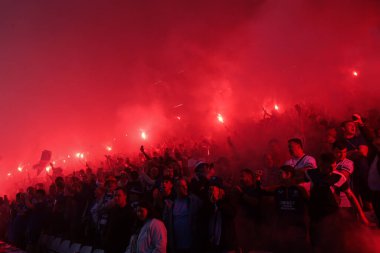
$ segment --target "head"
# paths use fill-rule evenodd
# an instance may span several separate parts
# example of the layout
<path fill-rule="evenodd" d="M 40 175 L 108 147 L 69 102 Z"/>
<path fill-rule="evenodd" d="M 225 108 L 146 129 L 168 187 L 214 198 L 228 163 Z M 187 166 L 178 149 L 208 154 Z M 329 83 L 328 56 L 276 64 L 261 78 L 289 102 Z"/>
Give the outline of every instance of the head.
<path fill-rule="evenodd" d="M 303 156 L 304 155 L 303 146 L 302 140 L 298 138 L 293 138 L 288 140 L 288 149 L 291 156 L 295 158 L 299 158 Z"/>
<path fill-rule="evenodd" d="M 329 153 L 325 153 L 321 154 L 318 164 L 318 167 L 323 174 L 328 174 L 335 170 L 336 168 L 336 163 L 335 156 L 333 153 L 327 152 Z"/>
<path fill-rule="evenodd" d="M 194 168 L 195 173 L 198 178 L 208 178 L 209 172 L 209 164 L 201 161 L 202 162 L 198 162 L 195 166 L 195 170 Z"/>
<path fill-rule="evenodd" d="M 127 203 L 127 193 L 125 189 L 120 187 L 115 190 L 115 194 L 114 198 L 117 205 L 121 207 L 124 207 Z"/>
<path fill-rule="evenodd" d="M 188 185 L 186 180 L 182 178 L 180 179 L 178 179 L 176 183 L 176 189 L 177 197 L 182 198 L 184 198 L 188 196 Z"/>
<path fill-rule="evenodd" d="M 209 194 L 209 198 L 212 203 L 214 203 L 222 199 L 224 195 L 223 184 L 222 179 L 214 176 L 214 177 L 211 178 L 209 184 L 209 190 L 208 188 Z"/>
<path fill-rule="evenodd" d="M 41 189 L 37 189 L 35 195 L 37 203 L 38 202 L 43 202 L 45 199 L 46 194 L 45 190 Z"/>
<path fill-rule="evenodd" d="M 173 182 L 172 178 L 168 177 L 164 177 L 161 183 L 161 187 L 165 196 L 167 196 L 171 194 L 172 192 L 173 186 Z"/>
<path fill-rule="evenodd" d="M 155 179 L 159 176 L 160 172 L 158 168 L 154 166 L 155 167 L 152 167 L 149 171 L 149 176 L 153 179 Z"/>
<path fill-rule="evenodd" d="M 335 141 L 333 145 L 333 152 L 337 161 L 341 161 L 345 159 L 347 155 L 347 147 L 345 142 L 343 141 Z"/>
<path fill-rule="evenodd" d="M 30 186 L 30 187 L 27 188 L 27 192 L 29 196 L 30 197 L 34 197 L 35 193 L 35 188 Z"/>
<path fill-rule="evenodd" d="M 151 204 L 150 203 L 145 201 L 142 201 L 138 203 L 137 210 L 136 209 L 137 218 L 141 221 L 146 221 L 146 220 L 154 217 L 153 213 L 153 209 Z"/>
<path fill-rule="evenodd" d="M 242 169 L 240 173 L 240 181 L 243 186 L 252 186 L 254 183 L 254 174 L 252 170 L 248 169 Z"/>
<path fill-rule="evenodd" d="M 356 133 L 356 126 L 355 122 L 351 121 L 346 121 L 341 124 L 343 129 L 343 132 L 346 137 L 350 137 L 355 135 Z"/>

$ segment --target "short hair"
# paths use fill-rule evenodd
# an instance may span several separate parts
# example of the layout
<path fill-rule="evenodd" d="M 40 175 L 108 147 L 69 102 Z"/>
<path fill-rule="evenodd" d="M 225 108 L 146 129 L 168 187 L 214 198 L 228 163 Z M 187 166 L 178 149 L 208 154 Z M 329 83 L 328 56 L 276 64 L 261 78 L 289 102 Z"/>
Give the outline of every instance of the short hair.
<path fill-rule="evenodd" d="M 303 148 L 303 144 L 301 139 L 299 138 L 292 138 L 288 140 L 288 143 L 292 143 L 292 142 L 297 144 L 300 145 L 301 148 Z"/>
<path fill-rule="evenodd" d="M 343 150 L 348 148 L 347 147 L 347 146 L 345 141 L 341 140 L 338 140 L 334 142 L 333 145 L 333 149 Z"/>

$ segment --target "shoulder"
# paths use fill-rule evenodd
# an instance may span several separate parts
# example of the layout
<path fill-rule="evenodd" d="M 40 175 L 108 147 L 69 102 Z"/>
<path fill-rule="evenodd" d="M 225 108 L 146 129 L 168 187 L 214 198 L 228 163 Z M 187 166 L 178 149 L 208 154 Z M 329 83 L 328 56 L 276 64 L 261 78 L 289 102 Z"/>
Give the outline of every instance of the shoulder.
<path fill-rule="evenodd" d="M 162 221 L 155 218 L 154 218 L 149 221 L 149 226 L 151 230 L 166 231 L 166 228 L 163 222 Z"/>

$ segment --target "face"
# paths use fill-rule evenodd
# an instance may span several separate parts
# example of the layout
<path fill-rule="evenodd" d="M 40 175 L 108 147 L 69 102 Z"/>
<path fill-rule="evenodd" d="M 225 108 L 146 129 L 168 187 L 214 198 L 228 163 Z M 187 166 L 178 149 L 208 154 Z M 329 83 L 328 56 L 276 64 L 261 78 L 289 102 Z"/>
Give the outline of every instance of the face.
<path fill-rule="evenodd" d="M 298 143 L 293 142 L 289 142 L 288 145 L 289 152 L 291 156 L 296 157 L 303 153 L 303 151 L 301 147 Z"/>
<path fill-rule="evenodd" d="M 126 203 L 126 194 L 121 190 L 117 190 L 115 193 L 115 194 L 114 198 L 117 205 L 122 206 Z"/>
<path fill-rule="evenodd" d="M 173 187 L 173 183 L 171 181 L 167 180 L 165 181 L 163 181 L 162 186 L 162 188 L 165 194 L 168 195 L 171 193 Z"/>
<path fill-rule="evenodd" d="M 344 131 L 345 133 L 350 134 L 352 135 L 356 133 L 356 126 L 354 122 L 347 122 L 344 127 Z"/>
<path fill-rule="evenodd" d="M 209 197 L 212 203 L 213 202 L 217 202 L 215 201 L 219 200 L 220 196 L 221 196 L 220 191 L 221 193 L 220 188 L 219 188 L 215 186 L 210 186 L 209 189 Z"/>
<path fill-rule="evenodd" d="M 137 209 L 137 218 L 142 221 L 146 220 L 148 215 L 148 210 L 146 208 L 142 207 L 139 206 Z"/>
<path fill-rule="evenodd" d="M 182 179 L 177 182 L 177 194 L 182 197 L 186 197 L 188 194 L 188 189 L 187 182 L 184 180 Z"/>
<path fill-rule="evenodd" d="M 345 159 L 347 155 L 347 149 L 339 150 L 341 149 L 335 148 L 334 150 L 334 154 L 337 160 L 340 161 L 341 161 Z"/>

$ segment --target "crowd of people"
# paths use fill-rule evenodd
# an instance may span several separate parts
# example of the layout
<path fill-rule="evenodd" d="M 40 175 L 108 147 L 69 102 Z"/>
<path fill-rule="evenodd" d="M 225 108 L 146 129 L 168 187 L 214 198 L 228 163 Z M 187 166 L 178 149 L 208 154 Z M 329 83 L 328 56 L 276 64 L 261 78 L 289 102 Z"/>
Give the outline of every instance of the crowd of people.
<path fill-rule="evenodd" d="M 37 243 L 41 233 L 51 234 L 104 249 L 106 253 L 168 252 L 172 253 L 209 252 L 248 252 L 252 250 L 278 252 L 375 252 L 374 246 L 360 244 L 360 239 L 367 230 L 377 230 L 380 218 L 380 134 L 362 121 L 358 114 L 352 119 L 334 128 L 326 129 L 328 143 L 319 154 L 305 154 L 302 139 L 292 138 L 287 142 L 289 154 L 281 153 L 279 147 L 286 144 L 274 139 L 269 142 L 271 148 L 265 155 L 265 168 L 255 169 L 243 167 L 224 169 L 219 168 L 223 162 L 228 163 L 228 158 L 222 159 L 217 163 L 200 159 L 182 146 L 150 154 L 141 145 L 140 158 L 133 161 L 127 158 L 113 159 L 107 156 L 107 168 L 92 168 L 88 166 L 79 171 L 65 175 L 55 174 L 50 185 L 39 183 L 17 193 L 14 199 L 0 198 L 0 238 L 31 252 L 38 252 Z M 236 180 L 229 176 L 232 172 L 238 175 Z M 356 246 L 351 241 L 356 240 Z"/>

